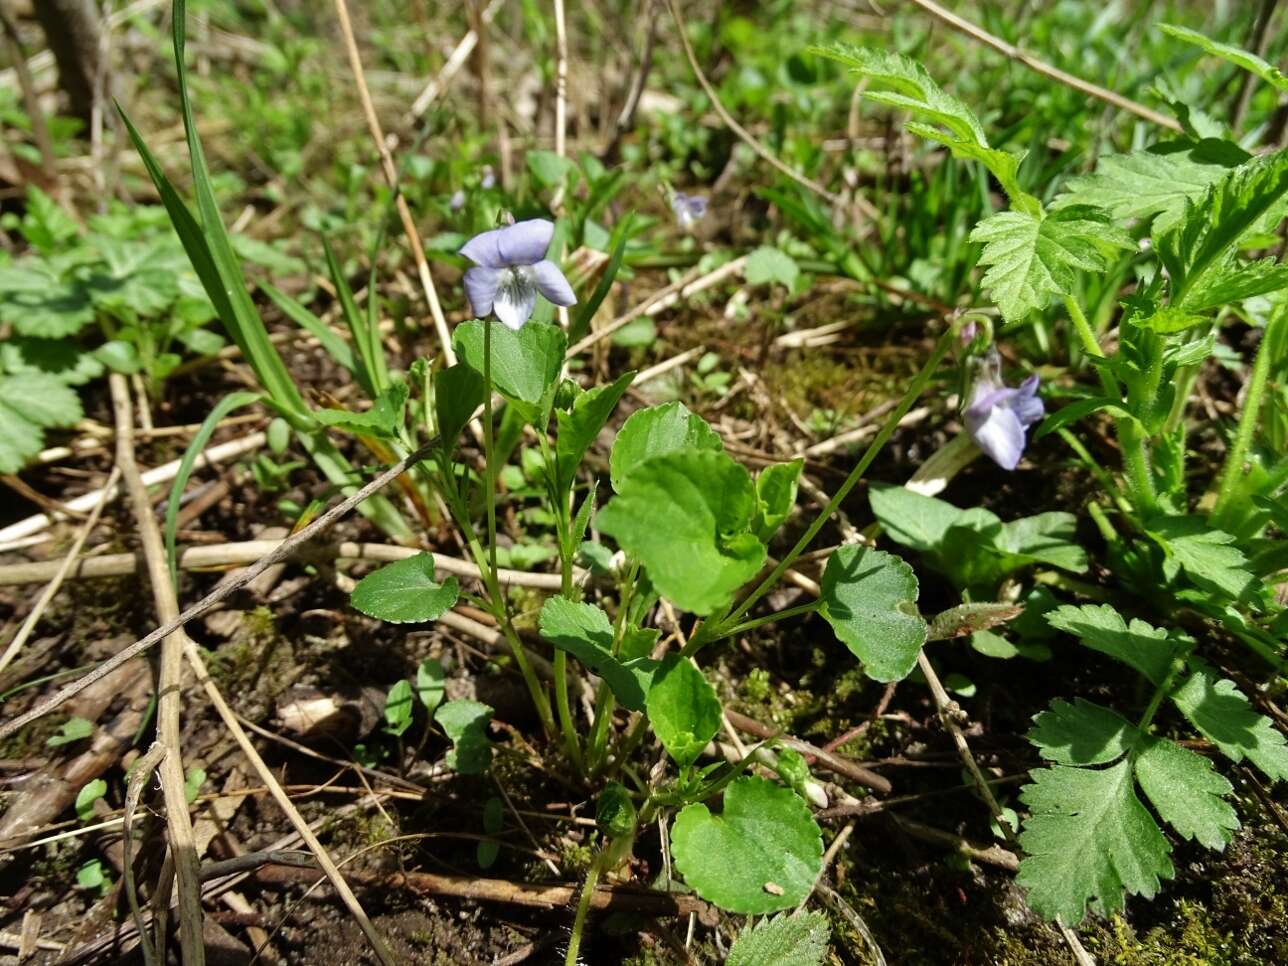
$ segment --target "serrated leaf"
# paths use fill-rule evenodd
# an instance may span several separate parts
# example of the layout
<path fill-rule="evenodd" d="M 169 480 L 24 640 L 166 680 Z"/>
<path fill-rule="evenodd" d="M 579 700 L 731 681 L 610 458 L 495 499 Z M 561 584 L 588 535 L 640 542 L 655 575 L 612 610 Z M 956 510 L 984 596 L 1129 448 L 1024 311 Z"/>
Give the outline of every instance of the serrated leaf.
<path fill-rule="evenodd" d="M 755 489 L 746 470 L 721 451 L 682 450 L 649 459 L 633 468 L 620 485 L 618 494 L 601 510 L 597 518 L 599 530 L 614 537 L 623 550 L 639 559 L 658 592 L 685 610 L 704 616 L 727 604 L 735 591 L 758 572 L 766 559 L 766 548 L 749 529 L 756 509 Z"/>
<path fill-rule="evenodd" d="M 417 623 L 435 620 L 454 605 L 459 595 L 459 587 L 456 577 L 450 576 L 441 583 L 436 582 L 433 555 L 428 553 L 420 553 L 414 556 L 385 565 L 362 579 L 350 594 L 350 602 L 356 609 L 369 616 L 392 623 Z"/>
<path fill-rule="evenodd" d="M 1209 848 L 1220 850 L 1231 840 L 1233 830 L 1239 827 L 1237 814 L 1224 798 L 1233 790 L 1231 784 L 1217 772 L 1206 758 L 1169 740 L 1146 737 L 1135 759 L 1136 778 L 1144 792 L 1160 816 L 1184 838 L 1194 840 Z"/>
<path fill-rule="evenodd" d="M 1258 714 L 1233 681 L 1221 678 L 1214 670 L 1197 660 L 1191 660 L 1192 673 L 1181 686 L 1172 692 L 1171 700 L 1197 730 L 1214 743 L 1228 758 L 1237 763 L 1246 758 L 1272 780 L 1288 779 L 1288 744 L 1269 718 Z"/>
<path fill-rule="evenodd" d="M 1075 205 L 1093 205 L 1106 209 L 1117 220 L 1154 218 L 1153 231 L 1162 232 L 1173 226 L 1183 214 L 1187 200 L 1199 198 L 1210 184 L 1222 177 L 1229 169 L 1228 159 L 1206 159 L 1200 151 L 1179 149 L 1183 144 L 1159 145 L 1146 151 L 1101 156 L 1094 173 L 1070 179 L 1065 191 L 1052 202 L 1055 209 Z"/>
<path fill-rule="evenodd" d="M 0 323 L 10 322 L 19 335 L 47 339 L 62 338 L 74 334 L 95 320 L 93 304 L 84 285 L 74 279 L 65 279 L 50 266 L 34 258 L 27 258 L 11 266 L 0 267 Z"/>
<path fill-rule="evenodd" d="M 1129 625 L 1113 607 L 1105 605 L 1060 606 L 1046 615 L 1049 625 L 1079 637 L 1083 645 L 1131 666 L 1157 686 L 1164 680 L 1177 653 L 1177 647 L 1168 640 L 1167 632 L 1138 619 L 1133 619 Z"/>
<path fill-rule="evenodd" d="M 1033 783 L 1022 790 L 1020 799 L 1032 810 L 1019 840 L 1027 856 L 1021 861 L 1017 882 L 1027 890 L 1029 905 L 1042 916 L 1073 926 L 1082 920 L 1089 900 L 1108 914 L 1121 911 L 1125 892 L 1153 898 L 1162 880 L 1174 875 L 1168 842 L 1134 792 L 1131 764 L 1126 760 L 1099 771 L 1058 765 L 1032 772 Z"/>
<path fill-rule="evenodd" d="M 764 966 L 769 963 L 778 966 L 821 966 L 827 955 L 830 937 L 830 927 L 826 917 L 820 913 L 799 913 L 792 916 L 784 913 L 769 919 L 763 919 L 753 927 L 742 931 L 732 945 L 725 966 Z"/>
<path fill-rule="evenodd" d="M 32 372 L 0 376 L 0 473 L 9 474 L 19 472 L 30 457 L 38 453 L 44 444 L 44 429 L 71 426 L 82 418 L 83 412 L 79 398 L 75 391 L 50 375 Z"/>
<path fill-rule="evenodd" d="M 759 777 L 745 776 L 735 780 L 725 790 L 722 813 L 716 817 L 704 804 L 689 804 L 677 815 L 671 831 L 671 843 L 676 866 L 697 894 L 726 910 L 744 914 L 762 914 L 796 906 L 808 896 L 821 869 L 822 844 L 820 831 L 803 801 L 789 789 Z"/>
<path fill-rule="evenodd" d="M 487 728 L 494 710 L 488 705 L 473 700 L 454 700 L 441 705 L 434 714 L 434 718 L 454 745 L 445 757 L 448 766 L 461 774 L 480 774 L 486 771 L 491 762 L 492 748 L 487 735 Z"/>
<path fill-rule="evenodd" d="M 900 680 L 910 673 L 927 638 L 928 626 L 917 610 L 918 584 L 911 567 L 899 557 L 859 545 L 847 545 L 831 554 L 821 580 L 821 614 L 831 625 L 835 634 L 863 664 L 865 673 L 876 680 L 887 682 Z"/>
<path fill-rule="evenodd" d="M 1156 518 L 1148 522 L 1148 531 L 1183 571 L 1200 586 L 1213 587 L 1236 600 L 1255 585 L 1255 578 L 1247 569 L 1247 561 L 1232 535 L 1210 527 L 1205 518 L 1195 515 Z"/>
<path fill-rule="evenodd" d="M 1213 40 L 1198 32 L 1182 26 L 1161 23 L 1157 26 L 1166 34 L 1198 47 L 1208 53 L 1228 61 L 1254 74 L 1281 91 L 1288 91 L 1288 77 L 1258 55 L 1238 47 Z"/>
<path fill-rule="evenodd" d="M 577 470 L 586 453 L 604 427 L 620 399 L 634 379 L 635 373 L 629 370 L 611 384 L 595 387 L 577 396 L 570 412 L 559 411 L 556 415 L 558 433 L 555 444 L 559 490 L 564 493 L 571 487 Z"/>
<path fill-rule="evenodd" d="M 873 485 L 869 493 L 869 503 L 874 514 L 888 535 L 898 543 L 922 552 L 933 552 L 941 544 L 948 529 L 958 522 L 964 511 L 945 501 L 918 493 L 904 487 L 888 485 Z"/>
<path fill-rule="evenodd" d="M 1213 293 L 1225 288 L 1238 289 L 1247 266 L 1236 258 L 1239 241 L 1255 229 L 1264 229 L 1267 216 L 1276 221 L 1282 214 L 1282 202 L 1288 191 L 1288 151 L 1282 150 L 1271 154 L 1256 157 L 1231 170 L 1207 189 L 1201 197 L 1187 202 L 1184 215 L 1174 227 L 1154 236 L 1156 249 L 1169 277 L 1172 305 L 1182 309 L 1195 310 L 1208 306 Z"/>
<path fill-rule="evenodd" d="M 721 720 L 721 706 L 714 690 L 703 674 L 688 660 L 672 653 L 655 670 L 646 700 L 649 723 L 671 757 L 684 768 L 691 765 L 720 728 Z"/>
<path fill-rule="evenodd" d="M 756 478 L 757 509 L 752 528 L 760 540 L 767 544 L 773 535 L 790 515 L 795 505 L 799 479 L 804 466 L 804 459 L 797 459 L 788 463 L 774 464 L 761 471 Z"/>
<path fill-rule="evenodd" d="M 103 362 L 94 353 L 86 352 L 72 340 L 28 338 L 15 336 L 0 344 L 0 372 L 12 374 L 29 373 L 47 375 L 66 385 L 82 385 L 101 375 L 104 369 Z"/>
<path fill-rule="evenodd" d="M 613 490 L 620 491 L 623 481 L 637 467 L 649 459 L 682 450 L 703 450 L 723 452 L 723 440 L 705 421 L 678 402 L 671 402 L 638 411 L 627 419 L 615 439 L 610 458 L 610 474 Z"/>
<path fill-rule="evenodd" d="M 770 246 L 762 246 L 751 253 L 747 258 L 744 270 L 744 276 L 749 285 L 762 285 L 778 283 L 790 290 L 799 276 L 799 268 L 794 259 L 778 249 Z"/>
<path fill-rule="evenodd" d="M 1044 309 L 1052 297 L 1075 294 L 1076 271 L 1096 273 L 1107 271 L 1118 251 L 1135 249 L 1133 239 L 1115 226 L 1105 211 L 1088 205 L 1073 205 L 1042 215 L 1021 211 L 1000 212 L 980 222 L 971 233 L 970 240 L 985 245 L 978 262 L 989 267 L 981 281 L 1010 323 L 1020 322 L 1033 312 Z"/>
<path fill-rule="evenodd" d="M 570 654 L 592 671 L 602 677 L 622 705 L 632 711 L 644 711 L 646 697 L 659 664 L 645 656 L 627 657 L 625 640 L 618 657 L 612 654 L 614 629 L 607 615 L 598 606 L 561 597 L 551 597 L 545 601 L 540 614 L 540 630 L 542 637 L 556 647 Z"/>
<path fill-rule="evenodd" d="M 919 63 L 894 51 L 865 49 L 841 43 L 810 47 L 807 51 L 838 61 L 869 81 L 870 89 L 863 91 L 866 99 L 911 112 L 926 123 L 911 122 L 906 125 L 910 132 L 948 146 L 954 155 L 980 161 L 993 173 L 1015 206 L 1023 210 L 1036 212 L 1041 209 L 1037 200 L 1019 189 L 1017 175 L 1020 158 L 1008 152 L 991 148 L 981 124 L 973 111 L 957 98 L 943 91 Z"/>
<path fill-rule="evenodd" d="M 1034 717 L 1034 726 L 1026 736 L 1045 759 L 1063 765 L 1097 765 L 1114 761 L 1128 752 L 1140 737 L 1138 729 L 1115 712 L 1077 697 L 1072 704 L 1060 699 L 1053 700 L 1051 706 Z"/>

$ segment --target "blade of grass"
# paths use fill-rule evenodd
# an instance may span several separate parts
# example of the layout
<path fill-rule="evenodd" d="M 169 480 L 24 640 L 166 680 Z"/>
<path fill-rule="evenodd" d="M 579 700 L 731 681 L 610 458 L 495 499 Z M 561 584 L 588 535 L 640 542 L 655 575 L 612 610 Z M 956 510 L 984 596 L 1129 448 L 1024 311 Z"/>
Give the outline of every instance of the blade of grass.
<path fill-rule="evenodd" d="M 356 376 L 356 364 L 351 347 L 314 313 L 298 301 L 267 282 L 260 282 L 260 288 L 269 298 L 286 316 L 319 341 L 322 346 L 335 362 Z"/>
<path fill-rule="evenodd" d="M 346 323 L 350 331 L 356 355 L 355 377 L 367 396 L 374 400 L 380 389 L 374 380 L 371 353 L 371 341 L 366 330 L 366 323 L 358 309 L 351 289 L 328 238 L 323 234 L 322 241 L 328 269 Z"/>

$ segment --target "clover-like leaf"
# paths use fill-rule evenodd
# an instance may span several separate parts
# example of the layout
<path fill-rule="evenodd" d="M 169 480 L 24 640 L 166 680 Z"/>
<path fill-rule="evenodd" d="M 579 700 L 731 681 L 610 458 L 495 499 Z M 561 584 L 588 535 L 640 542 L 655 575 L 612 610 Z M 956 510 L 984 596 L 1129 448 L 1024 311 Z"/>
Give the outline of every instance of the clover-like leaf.
<path fill-rule="evenodd" d="M 674 760 L 683 767 L 691 765 L 720 728 L 721 720 L 721 706 L 714 690 L 703 674 L 688 659 L 672 654 L 664 660 L 654 674 L 646 699 L 649 722 L 664 747 Z"/>
<path fill-rule="evenodd" d="M 821 869 L 822 849 L 821 833 L 805 803 L 791 790 L 760 777 L 746 776 L 733 781 L 725 791 L 721 815 L 713 815 L 705 804 L 688 804 L 676 817 L 670 836 L 676 866 L 699 895 L 729 911 L 744 914 L 762 914 L 797 906 L 808 896 Z"/>
<path fill-rule="evenodd" d="M 918 582 L 910 566 L 898 556 L 857 545 L 842 546 L 831 555 L 821 581 L 821 614 L 831 624 L 836 635 L 863 663 L 865 673 L 879 681 L 895 681 L 906 677 L 916 664 L 917 655 L 927 639 L 928 625 L 917 610 Z"/>
<path fill-rule="evenodd" d="M 1060 606 L 1046 615 L 1051 626 L 1078 636 L 1082 644 L 1129 665 L 1155 684 L 1160 684 L 1166 676 L 1178 648 L 1168 640 L 1167 632 L 1136 618 L 1128 624 L 1112 606 L 1105 605 Z"/>
<path fill-rule="evenodd" d="M 1022 861 L 1016 881 L 1028 890 L 1028 902 L 1037 913 L 1072 926 L 1081 921 L 1090 900 L 1107 914 L 1122 910 L 1124 892 L 1151 897 L 1158 891 L 1160 880 L 1174 876 L 1167 840 L 1135 793 L 1130 761 L 1124 760 L 1100 770 L 1057 765 L 1032 772 L 1033 784 L 1024 787 L 1020 799 L 1032 810 L 1019 840 L 1027 855 Z"/>
<path fill-rule="evenodd" d="M 614 631 L 607 615 L 598 606 L 561 597 L 551 597 L 546 600 L 540 613 L 540 630 L 542 637 L 556 647 L 573 655 L 584 665 L 604 679 L 619 702 L 630 711 L 642 711 L 654 674 L 660 663 L 645 656 L 628 658 L 624 652 L 615 657 L 612 651 Z M 620 651 L 627 650 L 624 641 Z"/>
<path fill-rule="evenodd" d="M 1135 760 L 1135 773 L 1138 782 L 1160 816 L 1186 839 L 1192 839 L 1209 848 L 1220 850 L 1231 840 L 1232 832 L 1240 827 L 1237 815 L 1225 798 L 1232 790 L 1231 784 L 1215 770 L 1208 759 L 1171 741 L 1146 736 Z"/>
<path fill-rule="evenodd" d="M 417 623 L 435 620 L 454 605 L 459 595 L 459 587 L 456 577 L 450 576 L 441 583 L 436 582 L 433 555 L 421 553 L 386 565 L 361 579 L 351 594 L 350 602 L 356 609 L 369 616 L 392 623 Z"/>
<path fill-rule="evenodd" d="M 625 421 L 614 442 L 610 458 L 610 472 L 613 489 L 620 492 L 622 484 L 631 472 L 646 461 L 675 451 L 696 450 L 723 451 L 723 441 L 705 421 L 678 402 L 671 402 L 638 411 Z"/>
<path fill-rule="evenodd" d="M 618 487 L 618 494 L 598 513 L 598 529 L 614 537 L 623 550 L 640 560 L 657 591 L 685 610 L 704 616 L 727 604 L 735 591 L 758 572 L 766 559 L 766 548 L 750 529 L 757 504 L 753 482 L 745 469 L 722 452 L 690 449 L 670 452 L 635 465 Z"/>
<path fill-rule="evenodd" d="M 1272 780 L 1288 779 L 1288 746 L 1283 735 L 1268 717 L 1258 714 L 1234 682 L 1220 677 L 1214 670 L 1199 660 L 1191 659 L 1190 665 L 1194 672 L 1171 694 L 1171 700 L 1198 731 L 1211 741 L 1232 761 L 1240 762 L 1246 758 Z"/>
<path fill-rule="evenodd" d="M 441 705 L 434 714 L 435 719 L 454 746 L 446 755 L 446 764 L 461 774 L 479 774 L 486 771 L 491 762 L 492 748 L 487 735 L 487 728 L 494 710 L 488 705 L 473 700 L 454 700 Z"/>

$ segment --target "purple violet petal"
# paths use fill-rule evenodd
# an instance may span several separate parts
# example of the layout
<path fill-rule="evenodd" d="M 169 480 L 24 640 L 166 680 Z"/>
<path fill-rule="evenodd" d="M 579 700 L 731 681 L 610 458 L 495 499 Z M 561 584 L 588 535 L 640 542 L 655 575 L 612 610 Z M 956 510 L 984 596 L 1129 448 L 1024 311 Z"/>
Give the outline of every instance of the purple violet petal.
<path fill-rule="evenodd" d="M 532 266 L 536 285 L 541 294 L 552 303 L 558 306 L 570 306 L 576 304 L 577 299 L 569 283 L 560 268 L 551 260 L 541 260 Z"/>
<path fill-rule="evenodd" d="M 491 313 L 499 281 L 500 272 L 496 269 L 476 266 L 466 271 L 463 282 L 474 316 L 478 318 L 485 318 Z"/>

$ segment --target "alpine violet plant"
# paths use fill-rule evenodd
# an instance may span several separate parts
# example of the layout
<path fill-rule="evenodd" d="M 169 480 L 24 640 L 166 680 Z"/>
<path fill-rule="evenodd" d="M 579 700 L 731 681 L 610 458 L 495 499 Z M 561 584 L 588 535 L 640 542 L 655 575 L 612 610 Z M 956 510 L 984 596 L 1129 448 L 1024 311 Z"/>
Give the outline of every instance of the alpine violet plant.
<path fill-rule="evenodd" d="M 572 306 L 577 301 L 569 283 L 559 267 L 544 257 L 555 232 L 553 223 L 544 219 L 531 219 L 479 234 L 464 245 L 459 251 L 476 264 L 464 275 L 464 285 L 475 316 L 482 318 L 494 313 L 501 322 L 512 330 L 519 330 L 533 314 L 538 292 L 557 306 Z"/>
<path fill-rule="evenodd" d="M 681 227 L 685 229 L 689 228 L 706 214 L 708 203 L 708 198 L 700 196 L 690 196 L 676 191 L 671 202 L 672 209 Z"/>
<path fill-rule="evenodd" d="M 1037 395 L 1039 380 L 1037 375 L 1030 376 L 1017 387 L 1007 387 L 1000 377 L 1000 358 L 995 349 L 991 349 L 979 368 L 964 415 L 968 433 L 977 446 L 1005 470 L 1013 470 L 1018 464 L 1025 448 L 1027 428 L 1041 420 L 1045 412 L 1043 402 Z"/>

